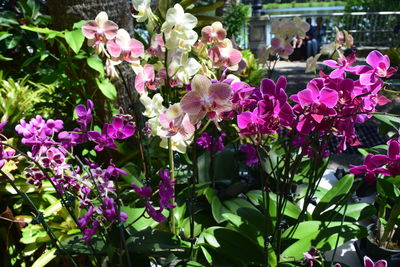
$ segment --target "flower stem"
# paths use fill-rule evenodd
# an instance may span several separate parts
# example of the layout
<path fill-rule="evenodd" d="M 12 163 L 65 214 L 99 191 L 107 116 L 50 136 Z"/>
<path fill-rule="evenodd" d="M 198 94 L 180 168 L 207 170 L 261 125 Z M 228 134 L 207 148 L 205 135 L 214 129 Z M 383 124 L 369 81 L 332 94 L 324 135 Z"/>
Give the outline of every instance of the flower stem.
<path fill-rule="evenodd" d="M 385 228 L 384 232 L 380 241 L 380 242 L 384 244 L 384 246 L 387 246 L 388 239 L 389 239 L 396 223 L 397 218 L 400 214 L 400 201 L 397 201 L 390 213 L 390 216 Z"/>
<path fill-rule="evenodd" d="M 172 145 L 172 139 L 170 136 L 168 139 L 168 144 L 169 160 L 169 164 L 170 174 L 171 180 L 173 184 L 172 186 L 175 193 L 175 176 L 174 159 Z M 174 208 L 172 208 L 171 211 L 171 216 L 172 230 L 173 234 L 176 234 L 176 221 L 175 217 Z M 175 196 L 174 196 L 171 201 L 174 206 L 175 206 Z"/>

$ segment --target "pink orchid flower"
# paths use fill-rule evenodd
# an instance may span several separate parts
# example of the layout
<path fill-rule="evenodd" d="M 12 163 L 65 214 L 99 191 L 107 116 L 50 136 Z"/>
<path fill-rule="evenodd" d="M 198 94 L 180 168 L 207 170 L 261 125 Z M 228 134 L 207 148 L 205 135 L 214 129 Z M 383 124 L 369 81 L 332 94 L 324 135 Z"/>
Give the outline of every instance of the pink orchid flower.
<path fill-rule="evenodd" d="M 223 83 L 212 83 L 205 75 L 198 74 L 192 79 L 191 86 L 192 91 L 188 92 L 182 99 L 180 102 L 181 107 L 183 111 L 188 114 L 193 125 L 197 123 L 207 115 L 210 119 L 214 120 L 218 119 L 220 113 L 231 110 L 231 100 L 232 90 L 230 85 Z"/>
<path fill-rule="evenodd" d="M 144 47 L 142 43 L 134 39 L 131 39 L 129 33 L 123 29 L 119 29 L 115 39 L 108 42 L 107 45 L 107 49 L 111 56 L 116 60 L 124 60 L 130 63 L 137 61 L 138 57 L 144 53 Z"/>
<path fill-rule="evenodd" d="M 193 125 L 190 121 L 188 114 L 183 112 L 179 103 L 176 103 L 159 115 L 159 119 L 162 131 L 165 133 L 161 134 L 165 137 L 175 136 L 173 135 L 179 134 L 186 140 L 190 139 L 195 131 L 195 127 Z"/>
<path fill-rule="evenodd" d="M 149 89 L 154 90 L 156 89 L 155 84 L 155 73 L 154 69 L 152 65 L 146 64 L 143 68 L 139 73 L 137 73 L 135 80 L 135 88 L 139 94 L 145 93 L 146 92 L 146 88 Z"/>
<path fill-rule="evenodd" d="M 291 97 L 295 102 L 299 103 L 302 108 L 305 108 L 306 106 L 310 106 L 310 112 L 312 117 L 317 123 L 321 122 L 324 116 L 332 116 L 337 114 L 333 108 L 337 104 L 339 97 L 338 92 L 332 89 L 324 87 L 323 80 L 319 78 L 320 79 L 314 79 L 307 85 L 307 89 L 305 89 L 294 95 Z M 321 90 L 318 88 L 322 88 Z"/>
<path fill-rule="evenodd" d="M 375 263 L 367 256 L 365 256 L 364 259 L 364 267 L 387 267 L 387 261 L 385 260 L 380 260 Z"/>
<path fill-rule="evenodd" d="M 220 45 L 212 47 L 209 51 L 209 56 L 213 62 L 213 65 L 219 67 L 221 66 L 226 67 L 230 70 L 234 70 L 232 71 L 238 70 L 239 66 L 239 62 L 241 61 L 242 57 L 241 53 L 238 50 L 234 49 L 232 44 L 230 40 L 229 39 L 225 39 Z"/>
<path fill-rule="evenodd" d="M 209 44 L 215 42 L 220 42 L 224 41 L 225 38 L 227 33 L 223 26 L 221 22 L 215 22 L 210 25 L 212 26 L 207 26 L 203 27 L 201 33 L 202 37 L 201 42 Z"/>
<path fill-rule="evenodd" d="M 88 41 L 88 45 L 96 49 L 96 52 L 100 53 L 104 47 L 104 44 L 109 40 L 114 39 L 117 34 L 118 29 L 118 25 L 112 21 L 108 20 L 108 16 L 106 12 L 101 12 L 96 16 L 95 20 L 92 20 L 86 23 L 82 27 L 82 32 L 85 37 L 89 39 Z"/>
<path fill-rule="evenodd" d="M 283 39 L 281 38 L 273 38 L 271 41 L 271 46 L 272 50 L 271 54 L 277 54 L 283 58 L 286 58 L 293 53 L 294 49 L 290 44 Z"/>
<path fill-rule="evenodd" d="M 160 33 L 161 34 L 156 34 L 152 36 L 151 42 L 149 48 L 145 51 L 152 56 L 161 57 L 165 51 L 165 45 L 162 34 Z"/>
<path fill-rule="evenodd" d="M 343 58 L 338 58 L 338 63 L 334 60 L 327 60 L 323 61 L 323 64 L 335 69 L 335 70 L 330 73 L 329 77 L 334 79 L 343 77 L 345 73 L 345 71 L 356 74 L 360 74 L 366 72 L 370 69 L 369 67 L 364 65 L 360 66 L 352 67 L 350 66 L 356 62 L 356 51 L 353 50 L 347 57 Z"/>
<path fill-rule="evenodd" d="M 397 67 L 390 67 L 390 61 L 388 56 L 387 55 L 383 55 L 378 51 L 374 50 L 367 56 L 366 60 L 368 64 L 373 68 L 369 70 L 369 71 L 360 75 L 360 82 L 367 85 L 370 84 L 374 84 L 379 81 L 379 78 L 388 78 L 392 76 L 396 71 L 397 73 Z"/>
<path fill-rule="evenodd" d="M 353 166 L 351 165 L 350 173 L 355 175 L 364 173 L 365 175 L 366 182 L 369 184 L 373 184 L 376 180 L 376 175 L 378 174 L 382 174 L 387 176 L 391 176 L 387 169 L 383 168 L 378 168 L 387 163 L 388 163 L 389 159 L 386 155 L 376 155 L 368 154 L 364 161 L 364 165 L 358 166 Z"/>

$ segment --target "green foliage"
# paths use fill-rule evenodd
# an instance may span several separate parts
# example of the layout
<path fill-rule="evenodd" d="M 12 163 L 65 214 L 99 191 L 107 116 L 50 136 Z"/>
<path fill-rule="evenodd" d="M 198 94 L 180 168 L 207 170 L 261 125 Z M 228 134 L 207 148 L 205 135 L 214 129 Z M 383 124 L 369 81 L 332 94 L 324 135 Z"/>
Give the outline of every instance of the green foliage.
<path fill-rule="evenodd" d="M 10 123 L 14 123 L 25 117 L 34 115 L 33 107 L 39 103 L 45 103 L 44 95 L 54 93 L 54 85 L 48 85 L 40 83 L 35 83 L 29 80 L 29 76 L 15 80 L 10 77 L 8 78 L 4 77 L 4 73 L 0 69 L 0 109 L 1 121 L 7 121 Z"/>
<path fill-rule="evenodd" d="M 239 4 L 238 5 L 234 5 L 225 16 L 223 23 L 225 28 L 227 29 L 227 36 L 230 37 L 235 36 L 239 36 L 243 28 L 243 27 L 247 27 L 248 20 L 249 14 L 249 10 L 246 5 Z"/>
<path fill-rule="evenodd" d="M 398 1 L 376 0 L 349 0 L 347 1 L 346 2 L 346 11 L 362 11 L 369 12 L 388 11 L 399 11 L 400 9 L 400 2 Z"/>

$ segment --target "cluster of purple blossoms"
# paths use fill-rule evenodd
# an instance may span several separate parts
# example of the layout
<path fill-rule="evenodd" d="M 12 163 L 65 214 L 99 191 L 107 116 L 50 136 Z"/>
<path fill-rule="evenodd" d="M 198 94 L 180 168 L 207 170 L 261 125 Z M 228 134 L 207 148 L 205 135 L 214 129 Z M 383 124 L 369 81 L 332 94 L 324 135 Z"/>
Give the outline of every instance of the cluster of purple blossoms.
<path fill-rule="evenodd" d="M 244 163 L 249 166 L 253 165 L 258 164 L 259 160 L 256 148 L 252 145 L 248 143 L 246 144 L 245 144 L 240 147 L 240 151 L 244 152 L 246 155 L 246 159 Z"/>
<path fill-rule="evenodd" d="M 199 138 L 197 139 L 196 144 L 204 149 L 209 151 L 213 153 L 224 150 L 225 146 L 224 147 L 223 138 L 227 136 L 224 132 L 220 132 L 220 134 L 217 138 L 210 136 L 207 132 L 203 132 Z"/>
<path fill-rule="evenodd" d="M 368 184 L 374 184 L 377 178 L 377 175 L 381 174 L 385 176 L 394 177 L 400 174 L 400 139 L 391 139 L 388 143 L 388 148 L 387 155 L 382 155 L 380 154 L 376 155 L 368 154 L 364 160 L 364 164 L 360 166 L 351 166 L 350 173 L 355 174 L 353 175 L 363 174 L 365 175 L 365 179 Z"/>
<path fill-rule="evenodd" d="M 161 179 L 158 185 L 159 189 L 158 194 L 159 192 L 159 209 L 154 208 L 150 201 L 150 199 L 153 195 L 151 186 L 145 186 L 139 187 L 133 183 L 132 186 L 137 195 L 145 199 L 145 210 L 147 214 L 157 222 L 162 222 L 167 219 L 162 213 L 164 209 L 171 209 L 175 207 L 171 201 L 174 197 L 174 182 L 170 178 L 169 169 L 162 169 L 157 173 Z"/>
<path fill-rule="evenodd" d="M 97 163 L 84 159 L 86 165 L 75 167 L 68 161 L 77 157 L 72 154 L 71 148 L 77 145 L 86 143 L 90 140 L 96 143 L 95 150 L 100 151 L 106 147 L 116 149 L 115 140 L 125 140 L 135 133 L 135 124 L 129 121 L 133 118 L 123 113 L 115 115 L 111 124 L 105 123 L 101 134 L 95 131 L 90 131 L 93 115 L 94 106 L 92 101 L 88 100 L 86 105 L 78 105 L 75 110 L 78 117 L 76 121 L 80 126 L 71 131 L 63 131 L 63 120 L 45 120 L 39 115 L 27 122 L 23 119 L 15 128 L 17 132 L 23 136 L 22 143 L 32 148 L 28 155 L 36 162 L 25 169 L 27 182 L 41 188 L 43 180 L 50 180 L 61 196 L 67 192 L 77 197 L 82 209 L 87 208 L 88 212 L 79 218 L 78 224 L 84 233 L 83 240 L 89 241 L 102 223 L 125 222 L 127 218 L 126 213 L 116 211 L 114 200 L 116 193 L 114 179 L 123 174 L 127 176 L 126 172 L 116 167 L 111 160 L 107 168 L 102 168 Z"/>

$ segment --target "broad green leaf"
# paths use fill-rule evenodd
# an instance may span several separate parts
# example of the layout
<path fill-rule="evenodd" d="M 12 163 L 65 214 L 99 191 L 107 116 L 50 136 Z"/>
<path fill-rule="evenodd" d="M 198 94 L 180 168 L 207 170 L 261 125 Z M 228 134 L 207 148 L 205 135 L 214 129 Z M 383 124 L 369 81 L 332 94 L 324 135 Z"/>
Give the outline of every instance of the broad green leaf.
<path fill-rule="evenodd" d="M 386 198 L 393 199 L 397 200 L 399 198 L 400 194 L 400 190 L 392 183 L 384 179 L 378 179 L 377 182 L 377 190 L 380 196 L 382 196 Z"/>
<path fill-rule="evenodd" d="M 0 55 L 0 61 L 11 61 L 14 59 L 12 58 L 6 57 L 1 54 Z"/>
<path fill-rule="evenodd" d="M 181 249 L 180 243 L 176 236 L 171 233 L 158 230 L 146 229 L 141 231 L 130 234 L 132 235 L 126 241 L 129 251 L 136 253 L 153 253 L 173 250 L 177 250 Z"/>
<path fill-rule="evenodd" d="M 375 118 L 393 127 L 397 131 L 399 127 L 400 122 L 400 118 L 394 116 L 388 115 L 374 115 Z"/>
<path fill-rule="evenodd" d="M 57 257 L 56 256 L 55 253 L 57 250 L 56 248 L 51 248 L 53 249 L 48 250 L 44 253 L 33 263 L 32 267 L 41 267 L 45 266 L 52 260 Z"/>
<path fill-rule="evenodd" d="M 117 95 L 117 92 L 115 86 L 111 83 L 109 79 L 105 79 L 101 81 L 98 79 L 96 79 L 96 82 L 103 95 L 112 100 L 115 100 Z"/>
<path fill-rule="evenodd" d="M 148 228 L 152 228 L 156 227 L 159 223 L 152 219 L 147 216 L 143 216 L 139 219 L 138 219 L 143 213 L 145 209 L 146 208 L 132 208 L 127 206 L 123 206 L 122 208 L 121 206 L 121 211 L 126 213 L 128 216 L 127 222 L 126 220 L 125 225 L 128 225 L 135 220 L 137 221 L 131 225 L 135 230 L 140 231 L 141 231 Z M 168 210 L 164 210 L 163 213 L 164 216 L 168 217 Z"/>
<path fill-rule="evenodd" d="M 203 27 L 211 24 L 216 21 L 220 21 L 223 19 L 220 17 L 211 16 L 201 15 L 196 15 L 197 19 L 198 19 L 198 23 L 196 27 Z"/>
<path fill-rule="evenodd" d="M 361 238 L 367 236 L 367 230 L 363 227 L 354 224 L 344 223 L 342 227 L 339 222 L 332 223 L 330 225 L 340 224 L 336 226 L 324 228 L 319 226 L 326 224 L 323 222 L 317 222 L 313 221 L 311 222 L 304 222 L 299 224 L 298 231 L 299 231 L 296 236 L 300 239 L 289 246 L 281 255 L 282 261 L 287 261 L 300 260 L 304 258 L 304 253 L 313 247 L 323 251 L 328 251 L 333 249 L 339 234 L 339 240 L 338 244 L 339 246 L 345 242 L 355 238 Z"/>
<path fill-rule="evenodd" d="M 1 41 L 11 36 L 14 36 L 10 33 L 6 32 L 0 32 L 0 41 Z"/>
<path fill-rule="evenodd" d="M 354 176 L 352 175 L 346 175 L 339 180 L 323 197 L 317 205 L 313 213 L 313 218 L 319 218 L 324 211 L 332 206 L 337 204 L 344 200 L 345 196 L 347 195 L 351 188 L 353 184 L 354 180 Z"/>
<path fill-rule="evenodd" d="M 53 34 L 59 37 L 60 37 L 64 38 L 64 34 L 61 32 L 53 30 L 47 28 L 43 28 L 34 26 L 21 25 L 20 27 L 25 30 L 31 31 L 48 35 L 51 34 Z"/>
<path fill-rule="evenodd" d="M 77 30 L 69 31 L 65 31 L 64 33 L 65 35 L 65 39 L 68 44 L 77 55 L 82 46 L 85 38 L 83 35 L 81 30 L 79 29 L 75 29 Z"/>
<path fill-rule="evenodd" d="M 300 207 L 299 207 L 288 200 L 287 199 L 285 209 L 283 210 L 283 214 L 286 216 L 296 219 L 298 218 L 301 212 L 301 211 Z M 270 195 L 270 199 L 276 207 L 277 203 L 277 195 L 271 192 Z"/>
<path fill-rule="evenodd" d="M 257 245 L 241 233 L 237 231 L 230 229 L 222 227 L 211 227 L 202 232 L 208 244 L 216 248 L 218 252 L 222 254 L 226 257 L 246 266 L 251 265 L 259 265 L 263 263 L 263 252 L 262 248 Z"/>
<path fill-rule="evenodd" d="M 104 77 L 104 67 L 103 62 L 98 55 L 91 55 L 85 60 L 87 60 L 87 64 L 93 69 L 100 73 L 100 76 L 101 78 Z"/>
<path fill-rule="evenodd" d="M 185 8 L 197 2 L 195 1 L 197 0 L 182 0 L 179 4 L 184 8 Z"/>
<path fill-rule="evenodd" d="M 224 213 L 229 212 L 222 204 L 217 195 L 215 195 L 212 200 L 211 205 L 212 210 L 212 214 L 214 218 L 217 223 L 221 223 L 226 220 L 224 216 L 223 215 Z"/>

